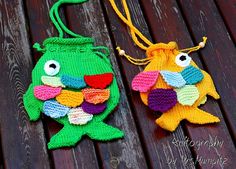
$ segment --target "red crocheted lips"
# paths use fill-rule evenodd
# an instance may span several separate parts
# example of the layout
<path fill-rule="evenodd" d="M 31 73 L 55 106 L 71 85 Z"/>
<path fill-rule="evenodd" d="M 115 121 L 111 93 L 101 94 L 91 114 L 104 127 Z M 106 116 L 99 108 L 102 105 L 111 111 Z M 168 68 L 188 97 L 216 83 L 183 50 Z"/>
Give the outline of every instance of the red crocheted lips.
<path fill-rule="evenodd" d="M 113 74 L 111 73 L 104 73 L 106 74 L 92 75 L 86 75 L 85 74 L 84 79 L 86 83 L 86 84 L 93 88 L 102 89 L 104 89 L 112 82 L 113 78 Z"/>

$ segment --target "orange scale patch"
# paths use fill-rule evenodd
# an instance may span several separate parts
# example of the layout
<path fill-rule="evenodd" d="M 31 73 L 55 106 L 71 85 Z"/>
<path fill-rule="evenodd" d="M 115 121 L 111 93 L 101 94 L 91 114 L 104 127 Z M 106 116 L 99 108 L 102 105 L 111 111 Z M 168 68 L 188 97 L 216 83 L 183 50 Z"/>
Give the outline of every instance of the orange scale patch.
<path fill-rule="evenodd" d="M 82 92 L 86 101 L 90 103 L 91 103 L 95 104 L 102 103 L 108 100 L 110 96 L 110 90 L 108 89 L 94 89 L 90 88 L 88 89 L 83 89 Z"/>
<path fill-rule="evenodd" d="M 82 93 L 83 92 L 77 92 L 66 90 L 62 90 L 60 96 L 59 94 L 56 98 L 57 102 L 58 102 L 63 105 L 69 107 L 76 107 L 81 105 L 84 99 L 84 97 Z"/>

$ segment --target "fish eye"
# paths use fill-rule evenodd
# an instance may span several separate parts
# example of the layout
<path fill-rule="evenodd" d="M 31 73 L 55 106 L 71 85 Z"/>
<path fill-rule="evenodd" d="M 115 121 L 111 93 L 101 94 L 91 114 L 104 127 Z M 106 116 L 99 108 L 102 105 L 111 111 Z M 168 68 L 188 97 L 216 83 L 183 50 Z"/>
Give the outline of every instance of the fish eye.
<path fill-rule="evenodd" d="M 46 62 L 44 66 L 44 70 L 46 74 L 50 76 L 54 76 L 54 75 L 58 74 L 58 73 L 60 69 L 60 65 L 57 61 L 53 60 L 50 60 Z"/>
<path fill-rule="evenodd" d="M 175 62 L 178 66 L 185 67 L 189 65 L 192 59 L 190 58 L 192 57 L 187 56 L 189 55 L 185 53 L 181 53 L 177 55 L 175 59 Z"/>

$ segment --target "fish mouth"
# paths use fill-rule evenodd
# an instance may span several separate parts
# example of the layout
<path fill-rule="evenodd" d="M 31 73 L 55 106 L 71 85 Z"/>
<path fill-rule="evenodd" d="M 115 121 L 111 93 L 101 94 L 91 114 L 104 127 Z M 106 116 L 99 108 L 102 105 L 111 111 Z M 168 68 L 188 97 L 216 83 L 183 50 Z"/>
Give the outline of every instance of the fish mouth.
<path fill-rule="evenodd" d="M 86 87 L 86 82 L 85 84 L 84 78 L 80 77 L 75 77 L 67 75 L 63 75 L 60 77 L 44 76 L 41 77 L 41 80 L 43 84 L 48 86 L 55 87 L 60 87 L 65 88 L 67 87 L 73 89 L 80 89 Z"/>

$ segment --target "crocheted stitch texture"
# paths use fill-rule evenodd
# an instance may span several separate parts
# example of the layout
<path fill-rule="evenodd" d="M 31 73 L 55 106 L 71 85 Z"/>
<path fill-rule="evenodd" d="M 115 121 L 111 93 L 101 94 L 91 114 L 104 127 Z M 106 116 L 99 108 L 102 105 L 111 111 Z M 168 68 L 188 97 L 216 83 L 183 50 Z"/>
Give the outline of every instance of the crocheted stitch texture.
<path fill-rule="evenodd" d="M 154 57 L 151 61 L 146 67 L 142 73 L 153 71 L 160 71 L 161 76 L 159 76 L 155 84 L 150 88 L 148 92 L 141 92 L 140 95 L 143 103 L 147 105 L 153 109 L 163 112 L 162 116 L 156 120 L 156 123 L 163 128 L 170 131 L 174 131 L 177 127 L 181 120 L 185 119 L 192 123 L 201 124 L 220 122 L 219 118 L 199 109 L 198 106 L 206 102 L 206 95 L 209 95 L 219 100 L 219 96 L 216 90 L 212 80 L 209 74 L 204 71 L 199 69 L 195 63 L 191 61 L 189 66 L 185 67 L 182 67 L 176 64 L 175 60 L 177 55 L 182 53 L 178 51 L 177 43 L 171 42 L 168 44 L 158 44 L 147 49 L 147 57 Z M 177 96 L 177 104 L 173 95 L 165 94 L 158 92 L 161 89 L 165 89 L 166 91 L 172 89 L 176 92 Z M 163 98 L 167 95 L 168 97 Z M 186 82 L 185 86 L 183 84 Z"/>
<path fill-rule="evenodd" d="M 86 101 L 90 103 L 99 104 L 97 103 L 102 103 L 108 100 L 110 96 L 110 91 L 107 89 L 93 89 L 89 88 L 87 89 L 83 89 L 82 92 Z"/>
<path fill-rule="evenodd" d="M 172 89 L 154 89 L 153 91 L 152 89 L 148 96 L 148 106 L 153 110 L 158 111 L 165 112 L 172 108 L 177 102 L 177 97 L 176 92 Z"/>
<path fill-rule="evenodd" d="M 84 98 L 82 92 L 77 92 L 66 90 L 62 90 L 60 94 L 60 95 L 57 96 L 56 99 L 59 103 L 68 107 L 77 107 L 81 105 L 83 101 Z"/>
<path fill-rule="evenodd" d="M 60 94 L 62 89 L 59 87 L 53 87 L 42 85 L 38 86 L 35 86 L 34 89 L 34 95 L 37 99 L 45 101 L 46 100 L 51 99 L 55 97 Z"/>
<path fill-rule="evenodd" d="M 146 72 L 142 72 L 140 73 L 136 76 L 135 77 L 132 81 L 132 89 L 138 91 L 142 92 L 146 92 L 150 90 L 151 87 L 155 84 L 158 77 L 159 73 L 158 71 L 150 71 Z"/>
<path fill-rule="evenodd" d="M 49 38 L 44 41 L 44 53 L 36 65 L 32 72 L 32 82 L 23 98 L 25 107 L 31 121 L 38 120 L 42 111 L 64 126 L 60 131 L 51 138 L 48 144 L 48 149 L 53 149 L 66 146 L 73 146 L 80 140 L 83 135 L 87 135 L 91 138 L 97 140 L 105 141 L 113 139 L 120 138 L 124 136 L 123 132 L 118 129 L 105 124 L 103 121 L 118 104 L 120 95 L 116 79 L 113 75 L 114 74 L 110 63 L 105 54 L 97 51 L 98 47 L 93 47 L 93 39 L 89 38 L 72 38 L 68 39 L 60 38 Z M 93 89 L 94 91 L 98 91 L 99 97 L 97 97 L 90 95 L 89 101 L 94 100 L 98 105 L 92 105 L 88 103 L 84 102 L 81 108 L 77 107 L 82 103 L 83 97 L 81 94 L 84 86 L 83 77 L 86 76 L 100 75 L 102 74 L 108 74 L 107 80 L 102 82 L 102 87 L 106 86 L 106 89 Z M 34 95 L 34 90 L 35 86 L 43 85 L 45 82 L 47 85 L 56 87 L 61 86 L 65 87 L 56 98 L 58 102 L 49 100 L 44 102 L 38 99 Z M 54 60 L 60 64 L 60 71 L 52 78 L 47 75 L 44 70 L 44 65 L 49 60 Z M 51 98 L 50 94 L 57 95 L 59 88 L 55 90 L 46 97 Z M 67 106 L 77 108 L 69 110 Z M 56 66 L 52 64 L 49 70 Z M 88 114 L 84 113 L 84 109 L 90 113 Z M 106 103 L 100 104 L 98 103 L 106 101 Z M 90 94 L 93 92 L 91 88 Z M 43 90 L 47 92 L 51 90 Z M 43 94 L 37 91 L 36 93 Z M 71 89 L 68 92 L 67 89 Z"/>
<path fill-rule="evenodd" d="M 98 114 L 104 111 L 106 107 L 106 104 L 104 103 L 99 104 L 95 104 L 89 103 L 85 101 L 81 106 L 84 111 L 90 114 Z"/>
<path fill-rule="evenodd" d="M 183 77 L 182 77 L 180 73 L 167 71 L 162 71 L 160 72 L 164 79 L 167 84 L 174 87 L 178 88 L 183 87 L 186 83 L 186 82 Z"/>
<path fill-rule="evenodd" d="M 113 74 L 111 73 L 104 73 L 106 74 L 98 75 L 88 75 L 84 76 L 84 79 L 87 85 L 88 84 L 90 87 L 95 88 L 103 89 L 105 88 L 112 82 L 113 78 Z"/>

